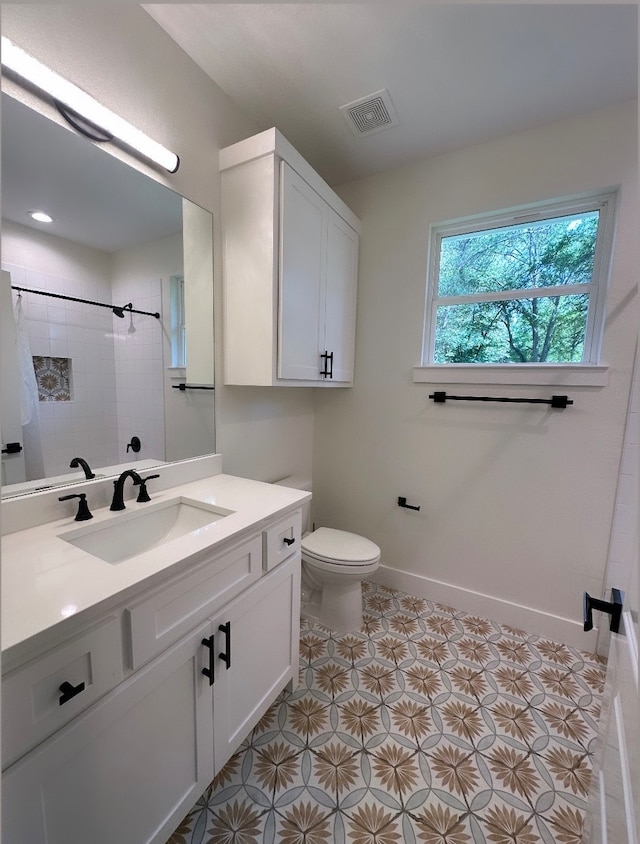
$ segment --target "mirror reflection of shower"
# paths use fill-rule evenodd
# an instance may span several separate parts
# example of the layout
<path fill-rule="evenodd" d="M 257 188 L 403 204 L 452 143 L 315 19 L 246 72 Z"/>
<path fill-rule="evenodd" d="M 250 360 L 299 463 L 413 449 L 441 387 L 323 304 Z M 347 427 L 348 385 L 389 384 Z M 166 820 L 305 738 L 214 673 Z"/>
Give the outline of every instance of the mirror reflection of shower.
<path fill-rule="evenodd" d="M 21 263 L 3 262 L 3 269 L 10 273 L 10 285 L 57 294 L 59 298 L 13 291 L 14 303 L 20 294 L 38 389 L 38 408 L 44 471 L 28 472 L 26 479 L 70 475 L 69 463 L 75 455 L 86 455 L 92 466 L 107 467 L 127 461 L 126 446 L 135 432 L 144 444 L 139 458 L 162 462 L 165 458 L 163 338 L 163 322 L 152 315 L 162 311 L 162 277 L 157 270 L 158 256 L 169 263 L 170 275 L 182 269 L 182 233 L 108 255 L 5 220 L 3 232 L 4 257 L 20 257 Z M 127 304 L 96 308 L 97 302 Z M 45 267 L 57 267 L 57 272 L 44 271 Z M 74 297 L 95 303 L 73 301 Z"/>

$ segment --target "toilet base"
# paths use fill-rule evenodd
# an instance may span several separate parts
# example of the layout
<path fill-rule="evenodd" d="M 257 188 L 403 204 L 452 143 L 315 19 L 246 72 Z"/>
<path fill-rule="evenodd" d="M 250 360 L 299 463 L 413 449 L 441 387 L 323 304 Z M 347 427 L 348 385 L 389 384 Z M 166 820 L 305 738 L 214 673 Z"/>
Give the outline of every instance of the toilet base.
<path fill-rule="evenodd" d="M 350 632 L 359 632 L 362 626 L 363 618 L 363 603 L 361 581 L 351 583 L 340 582 L 335 584 L 325 582 L 322 587 L 319 602 L 313 599 L 318 597 L 318 593 L 315 589 L 310 601 L 302 603 L 301 610 L 301 616 L 314 621 L 337 632 L 343 633 Z"/>

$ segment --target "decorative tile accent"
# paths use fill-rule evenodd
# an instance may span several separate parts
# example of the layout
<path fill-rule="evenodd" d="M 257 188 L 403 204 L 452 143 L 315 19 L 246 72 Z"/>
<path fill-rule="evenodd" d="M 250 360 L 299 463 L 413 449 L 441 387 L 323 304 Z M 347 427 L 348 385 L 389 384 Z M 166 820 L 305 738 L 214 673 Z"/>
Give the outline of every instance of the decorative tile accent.
<path fill-rule="evenodd" d="M 70 381 L 71 365 L 71 359 L 59 357 L 33 356 L 33 362 L 40 401 L 71 401 Z"/>
<path fill-rule="evenodd" d="M 365 617 L 362 632 L 341 634 L 303 619 L 300 644 L 300 684 L 294 693 L 284 691 L 170 838 L 168 844 L 421 844 L 580 844 L 586 806 L 605 666 L 601 658 L 537 636 L 381 586 L 364 583 Z"/>

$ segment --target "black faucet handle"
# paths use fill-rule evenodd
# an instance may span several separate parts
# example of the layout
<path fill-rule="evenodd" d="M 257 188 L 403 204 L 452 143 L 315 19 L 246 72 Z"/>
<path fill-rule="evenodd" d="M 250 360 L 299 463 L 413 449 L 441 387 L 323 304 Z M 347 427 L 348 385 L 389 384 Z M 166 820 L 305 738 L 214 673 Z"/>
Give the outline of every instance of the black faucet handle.
<path fill-rule="evenodd" d="M 143 478 L 141 477 L 139 481 L 140 489 L 136 502 L 141 503 L 147 502 L 151 500 L 147 490 L 146 485 L 147 481 L 160 477 L 160 474 L 153 474 Z"/>
<path fill-rule="evenodd" d="M 93 516 L 89 509 L 85 493 L 80 493 L 78 494 L 71 494 L 59 497 L 59 501 L 71 500 L 77 498 L 79 499 L 78 506 L 78 510 L 74 520 L 81 521 L 92 519 Z"/>

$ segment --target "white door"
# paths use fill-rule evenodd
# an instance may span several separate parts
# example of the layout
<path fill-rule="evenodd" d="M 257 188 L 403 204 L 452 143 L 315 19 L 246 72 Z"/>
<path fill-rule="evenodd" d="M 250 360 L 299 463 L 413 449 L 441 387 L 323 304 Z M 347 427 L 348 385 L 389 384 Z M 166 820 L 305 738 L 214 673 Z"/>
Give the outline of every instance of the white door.
<path fill-rule="evenodd" d="M 326 203 L 303 179 L 283 161 L 281 167 L 280 262 L 278 321 L 278 378 L 319 381 L 321 368 L 319 331 L 325 272 L 326 248 Z"/>
<path fill-rule="evenodd" d="M 10 273 L 3 270 L 0 285 L 0 359 L 2 366 L 0 381 L 0 405 L 2 409 L 2 424 L 1 433 L 2 449 L 8 443 L 17 442 L 23 444 L 23 436 L 21 420 L 19 391 L 20 387 L 16 340 L 16 329 L 13 314 Z M 2 454 L 1 469 L 1 485 L 24 482 L 26 479 L 24 451 L 11 454 Z"/>
<path fill-rule="evenodd" d="M 325 290 L 324 335 L 324 347 L 332 356 L 329 368 L 332 376 L 329 380 L 335 382 L 351 382 L 353 378 L 353 369 L 356 315 L 356 302 L 359 236 L 336 212 L 328 208 L 328 223 L 327 273 Z"/>
<path fill-rule="evenodd" d="M 612 547 L 616 544 L 616 552 L 610 554 L 607 582 L 607 594 L 612 586 L 623 591 L 623 610 L 620 632 L 609 636 L 607 671 L 600 722 L 599 741 L 592 780 L 589 811 L 583 840 L 584 844 L 637 844 L 640 839 L 640 698 L 638 688 L 638 611 L 640 604 L 639 583 L 640 559 L 638 545 L 638 506 L 637 483 L 640 475 L 637 456 L 638 432 L 638 387 L 636 370 L 630 405 L 616 509 L 612 534 Z M 617 515 L 626 515 L 629 519 L 626 524 L 617 524 Z M 601 615 L 601 626 L 608 625 L 608 616 Z"/>

